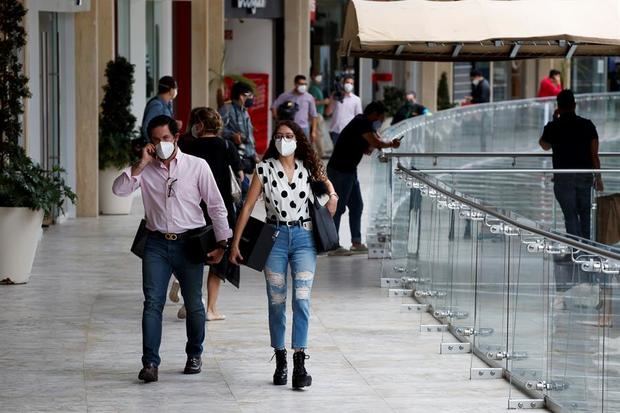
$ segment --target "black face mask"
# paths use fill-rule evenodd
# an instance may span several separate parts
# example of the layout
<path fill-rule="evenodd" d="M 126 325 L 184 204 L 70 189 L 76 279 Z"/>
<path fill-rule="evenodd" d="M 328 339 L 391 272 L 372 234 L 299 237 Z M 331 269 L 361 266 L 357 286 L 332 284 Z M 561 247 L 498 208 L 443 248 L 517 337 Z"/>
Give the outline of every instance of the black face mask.
<path fill-rule="evenodd" d="M 254 100 L 253 98 L 249 98 L 245 100 L 244 106 L 245 108 L 249 108 L 253 106 L 254 104 Z"/>

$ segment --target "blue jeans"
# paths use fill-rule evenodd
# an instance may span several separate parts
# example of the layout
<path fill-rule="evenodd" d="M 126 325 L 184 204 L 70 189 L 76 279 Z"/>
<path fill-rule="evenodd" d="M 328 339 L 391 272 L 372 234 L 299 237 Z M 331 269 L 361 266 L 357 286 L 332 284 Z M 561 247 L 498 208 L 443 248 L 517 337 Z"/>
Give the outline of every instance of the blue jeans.
<path fill-rule="evenodd" d="M 363 209 L 363 201 L 359 182 L 357 176 L 357 172 L 348 173 L 339 171 L 328 167 L 327 172 L 328 178 L 332 183 L 339 198 L 336 212 L 334 216 L 334 222 L 338 231 L 339 229 L 341 217 L 347 208 L 349 209 L 349 222 L 351 234 L 351 239 L 353 243 L 361 243 L 361 221 Z"/>
<path fill-rule="evenodd" d="M 310 311 L 310 299 L 316 264 L 317 255 L 312 232 L 300 227 L 277 226 L 279 233 L 266 263 L 265 267 L 266 287 L 268 299 L 269 319 L 269 327 L 272 347 L 277 350 L 285 349 L 287 283 L 288 266 L 291 266 L 291 276 L 294 284 L 292 306 L 293 313 L 292 334 L 292 349 L 303 349 L 307 348 Z"/>
<path fill-rule="evenodd" d="M 189 358 L 202 355 L 205 333 L 205 311 L 202 299 L 202 289 L 204 264 L 196 263 L 188 258 L 186 250 L 186 241 L 171 241 L 153 236 L 149 236 L 146 243 L 142 264 L 143 280 L 144 305 L 142 321 L 143 345 L 142 364 L 153 363 L 158 366 L 161 361 L 159 354 L 162 330 L 162 313 L 166 299 L 167 289 L 172 272 L 179 282 L 187 313 L 186 324 L 187 337 L 186 352 Z"/>
<path fill-rule="evenodd" d="M 554 177 L 554 194 L 562 210 L 565 221 L 566 233 L 587 239 L 590 239 L 591 209 L 591 191 L 593 182 L 593 178 L 591 174 L 556 174 Z"/>

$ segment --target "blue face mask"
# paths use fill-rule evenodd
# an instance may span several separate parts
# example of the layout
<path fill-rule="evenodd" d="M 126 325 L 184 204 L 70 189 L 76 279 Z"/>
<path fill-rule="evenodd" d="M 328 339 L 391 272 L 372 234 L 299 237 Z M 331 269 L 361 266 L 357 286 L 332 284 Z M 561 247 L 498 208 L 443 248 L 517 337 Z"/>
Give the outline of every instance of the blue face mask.
<path fill-rule="evenodd" d="M 376 132 L 377 131 L 381 128 L 382 124 L 382 121 L 378 120 L 377 120 L 373 122 L 373 128 Z"/>

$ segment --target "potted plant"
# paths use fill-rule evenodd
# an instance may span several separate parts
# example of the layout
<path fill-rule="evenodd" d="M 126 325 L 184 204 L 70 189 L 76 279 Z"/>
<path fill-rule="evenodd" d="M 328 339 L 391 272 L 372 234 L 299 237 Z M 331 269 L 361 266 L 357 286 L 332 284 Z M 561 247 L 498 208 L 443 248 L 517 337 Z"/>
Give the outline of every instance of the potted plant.
<path fill-rule="evenodd" d="M 134 77 L 134 66 L 124 56 L 108 62 L 105 74 L 108 82 L 104 87 L 104 95 L 101 105 L 99 125 L 99 209 L 102 214 L 129 214 L 132 202 L 132 197 L 119 197 L 113 194 L 112 185 L 115 178 L 119 175 L 121 170 L 128 166 L 131 161 L 131 139 L 137 135 L 135 128 L 136 120 L 130 110 L 133 91 Z"/>
<path fill-rule="evenodd" d="M 62 176 L 63 170 L 56 166 L 50 171 L 45 170 L 31 160 L 24 149 L 18 144 L 23 131 L 20 117 L 24 114 L 23 99 L 30 97 L 28 86 L 28 78 L 24 76 L 20 56 L 22 49 L 26 43 L 26 37 L 22 22 L 26 12 L 21 2 L 17 0 L 0 1 L 0 31 L 3 35 L 0 44 L 0 73 L 10 75 L 0 77 L 0 284 L 20 284 L 28 281 L 41 231 L 42 222 L 45 213 L 50 214 L 55 207 L 61 210 L 66 199 L 75 202 L 76 196 L 66 184 Z"/>

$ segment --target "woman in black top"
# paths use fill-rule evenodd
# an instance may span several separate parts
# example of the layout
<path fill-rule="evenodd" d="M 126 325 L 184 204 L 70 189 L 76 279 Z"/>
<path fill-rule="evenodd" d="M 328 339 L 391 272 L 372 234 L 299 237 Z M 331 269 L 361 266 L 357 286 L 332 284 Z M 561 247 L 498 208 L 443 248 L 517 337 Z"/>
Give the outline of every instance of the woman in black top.
<path fill-rule="evenodd" d="M 192 118 L 193 124 L 189 126 L 191 135 L 194 139 L 185 139 L 180 145 L 182 151 L 186 153 L 206 160 L 210 167 L 228 212 L 229 227 L 234 229 L 236 221 L 236 213 L 232 195 L 230 167 L 239 179 L 244 179 L 240 160 L 234 145 L 218 136 L 223 124 L 221 117 L 218 112 L 210 108 L 203 107 L 192 110 Z M 207 321 L 224 320 L 225 316 L 218 313 L 216 306 L 221 280 L 227 280 L 238 287 L 240 274 L 239 267 L 223 260 L 218 264 L 210 267 L 207 283 Z M 203 205 L 207 225 L 210 225 L 211 221 Z"/>

